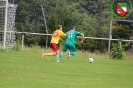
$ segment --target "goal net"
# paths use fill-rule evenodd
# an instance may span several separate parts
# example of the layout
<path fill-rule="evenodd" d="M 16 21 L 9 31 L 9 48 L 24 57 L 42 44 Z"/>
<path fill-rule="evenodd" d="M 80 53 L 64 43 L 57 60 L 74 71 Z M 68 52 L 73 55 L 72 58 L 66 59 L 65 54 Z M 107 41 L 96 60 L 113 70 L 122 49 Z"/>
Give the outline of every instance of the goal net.
<path fill-rule="evenodd" d="M 12 47 L 15 43 L 15 33 L 10 32 L 13 31 L 14 31 L 15 25 L 15 17 L 16 13 L 17 5 L 12 4 L 8 3 L 8 0 L 1 0 L 0 3 L 0 39 L 1 47 L 3 43 L 3 49 Z"/>
<path fill-rule="evenodd" d="M 2 0 L 4 1 L 0 1 L 0 43 L 2 46 L 2 42 L 4 38 L 3 39 L 4 33 L 3 34 L 4 29 L 4 24 L 5 20 L 4 22 L 5 18 L 5 13 L 6 1 Z"/>

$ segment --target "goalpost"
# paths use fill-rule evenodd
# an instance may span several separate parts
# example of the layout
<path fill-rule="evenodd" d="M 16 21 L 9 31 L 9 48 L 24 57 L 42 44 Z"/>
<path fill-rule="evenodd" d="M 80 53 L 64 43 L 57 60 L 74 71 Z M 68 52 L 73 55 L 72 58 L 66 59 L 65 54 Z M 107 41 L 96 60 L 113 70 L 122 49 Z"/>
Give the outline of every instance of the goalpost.
<path fill-rule="evenodd" d="M 0 0 L 0 40 L 2 44 L 3 42 L 3 49 L 9 48 L 13 46 L 15 43 L 15 33 L 10 32 L 10 31 L 14 31 L 15 25 L 15 18 L 16 14 L 15 16 L 16 13 L 17 5 L 11 4 L 7 1 L 9 0 Z"/>
<path fill-rule="evenodd" d="M 6 38 L 4 38 L 6 35 L 6 30 L 7 26 L 6 28 L 7 22 L 7 12 L 8 0 L 1 0 L 0 3 L 0 38 L 1 44 L 3 41 L 3 49 L 5 49 L 5 44 Z M 4 30 L 4 35 L 3 33 Z"/>
<path fill-rule="evenodd" d="M 112 39 L 112 26 L 114 25 L 112 24 L 113 23 L 113 21 L 131 22 L 130 23 L 133 23 L 133 21 L 132 20 L 118 20 L 118 19 L 112 19 L 110 21 L 109 39 L 108 40 L 110 41 L 108 42 L 108 52 L 110 52 L 111 40 L 114 40 L 114 39 Z M 121 41 L 133 42 L 133 40 L 121 40 Z M 116 40 L 116 39 L 115 39 Z M 120 40 L 120 39 L 119 40 Z"/>

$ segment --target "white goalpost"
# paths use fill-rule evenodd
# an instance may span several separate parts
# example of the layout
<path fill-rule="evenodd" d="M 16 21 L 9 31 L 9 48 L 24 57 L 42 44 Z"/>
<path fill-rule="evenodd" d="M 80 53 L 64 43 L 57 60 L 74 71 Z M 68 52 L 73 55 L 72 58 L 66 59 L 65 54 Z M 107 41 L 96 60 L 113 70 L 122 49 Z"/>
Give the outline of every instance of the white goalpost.
<path fill-rule="evenodd" d="M 5 49 L 5 44 L 6 38 L 4 38 L 6 35 L 7 26 L 6 28 L 7 22 L 7 12 L 8 0 L 1 0 L 0 3 L 0 33 L 1 35 L 0 36 L 1 40 L 0 38 L 1 42 L 2 44 L 3 42 L 3 49 Z M 3 33 L 4 30 L 4 35 Z"/>
<path fill-rule="evenodd" d="M 3 49 L 4 49 L 12 47 L 15 43 L 15 33 L 10 32 L 10 31 L 14 31 L 15 25 L 15 19 L 16 13 L 17 5 L 11 4 L 7 1 L 9 0 L 0 0 L 0 40 L 2 44 L 3 42 Z"/>

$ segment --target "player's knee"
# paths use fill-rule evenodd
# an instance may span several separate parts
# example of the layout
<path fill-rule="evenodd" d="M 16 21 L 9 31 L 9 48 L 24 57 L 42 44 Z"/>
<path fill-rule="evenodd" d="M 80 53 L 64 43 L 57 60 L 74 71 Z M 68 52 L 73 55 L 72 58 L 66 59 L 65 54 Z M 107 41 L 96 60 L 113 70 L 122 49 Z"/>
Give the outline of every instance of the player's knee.
<path fill-rule="evenodd" d="M 59 53 L 63 55 L 65 53 L 63 52 Z"/>
<path fill-rule="evenodd" d="M 57 51 L 56 53 L 55 51 L 53 55 L 57 55 Z"/>
<path fill-rule="evenodd" d="M 71 54 L 72 56 L 76 54 L 74 52 L 70 52 L 70 56 Z"/>
<path fill-rule="evenodd" d="M 57 50 L 56 55 L 60 53 L 58 52 Z"/>

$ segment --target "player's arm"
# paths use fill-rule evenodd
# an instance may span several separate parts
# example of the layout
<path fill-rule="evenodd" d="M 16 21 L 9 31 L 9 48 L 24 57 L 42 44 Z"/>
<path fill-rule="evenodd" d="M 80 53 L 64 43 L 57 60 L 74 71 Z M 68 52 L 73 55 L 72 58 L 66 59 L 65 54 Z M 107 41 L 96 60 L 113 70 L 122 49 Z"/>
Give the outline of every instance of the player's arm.
<path fill-rule="evenodd" d="M 81 43 L 85 42 L 84 41 L 84 34 L 82 32 L 81 37 Z"/>
<path fill-rule="evenodd" d="M 84 41 L 84 34 L 79 32 L 76 32 L 76 36 L 80 36 L 81 40 L 81 45 Z"/>
<path fill-rule="evenodd" d="M 61 32 L 61 36 L 65 37 L 66 36 L 66 32 L 65 34 L 62 30 Z"/>

